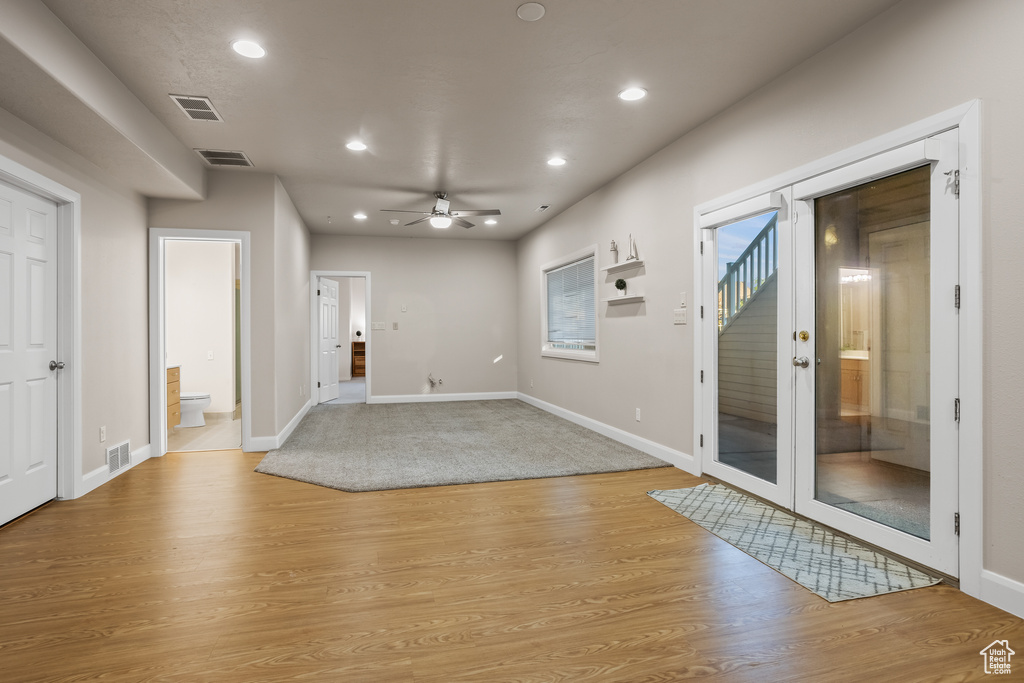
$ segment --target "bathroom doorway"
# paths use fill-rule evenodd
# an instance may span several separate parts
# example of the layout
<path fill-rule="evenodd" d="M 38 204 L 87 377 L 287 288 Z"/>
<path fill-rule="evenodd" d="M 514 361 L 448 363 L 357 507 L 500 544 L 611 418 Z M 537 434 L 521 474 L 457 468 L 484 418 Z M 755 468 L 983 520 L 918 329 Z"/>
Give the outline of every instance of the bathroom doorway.
<path fill-rule="evenodd" d="M 312 271 L 311 276 L 311 362 L 313 403 L 342 404 L 367 403 L 371 396 L 369 321 L 370 291 L 370 276 L 369 272 L 335 271 Z"/>
<path fill-rule="evenodd" d="M 241 447 L 240 359 L 237 352 L 237 337 L 240 332 L 240 249 L 238 243 L 209 241 L 173 240 L 165 244 L 165 356 L 168 369 L 178 368 L 179 414 L 171 417 L 168 427 L 168 451 L 189 451 L 235 449 Z"/>
<path fill-rule="evenodd" d="M 155 456 L 170 451 L 202 451 L 244 448 L 250 438 L 249 413 L 249 358 L 248 232 L 151 229 L 151 432 Z"/>

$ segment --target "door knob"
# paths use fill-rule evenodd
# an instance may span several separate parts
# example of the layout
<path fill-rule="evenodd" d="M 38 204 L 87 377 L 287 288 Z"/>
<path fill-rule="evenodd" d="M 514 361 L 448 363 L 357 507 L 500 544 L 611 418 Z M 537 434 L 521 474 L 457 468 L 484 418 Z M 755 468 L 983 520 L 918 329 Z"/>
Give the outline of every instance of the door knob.
<path fill-rule="evenodd" d="M 805 368 L 809 367 L 809 359 L 806 357 L 799 357 L 801 358 L 794 357 L 792 362 L 794 366 Z"/>
<path fill-rule="evenodd" d="M 49 369 L 52 371 L 65 368 L 65 363 L 62 361 L 51 360 L 49 364 Z"/>

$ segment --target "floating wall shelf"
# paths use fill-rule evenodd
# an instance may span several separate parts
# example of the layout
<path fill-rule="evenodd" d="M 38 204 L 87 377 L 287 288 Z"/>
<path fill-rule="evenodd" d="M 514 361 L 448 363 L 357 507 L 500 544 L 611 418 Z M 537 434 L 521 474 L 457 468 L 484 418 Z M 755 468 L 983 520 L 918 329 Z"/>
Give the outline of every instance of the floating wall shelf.
<path fill-rule="evenodd" d="M 644 301 L 644 295 L 627 295 L 625 296 L 619 296 L 602 299 L 602 301 L 610 305 L 614 305 L 632 303 L 639 303 Z"/>
<path fill-rule="evenodd" d="M 642 267 L 644 266 L 644 260 L 631 260 L 620 263 L 614 264 L 602 268 L 599 270 L 608 274 L 612 274 Z"/>

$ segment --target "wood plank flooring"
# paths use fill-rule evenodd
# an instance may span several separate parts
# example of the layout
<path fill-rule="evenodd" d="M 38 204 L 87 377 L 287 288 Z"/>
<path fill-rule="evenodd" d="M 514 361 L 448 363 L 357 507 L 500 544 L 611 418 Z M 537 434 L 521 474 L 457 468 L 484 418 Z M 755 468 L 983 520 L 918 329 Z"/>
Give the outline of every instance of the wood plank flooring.
<path fill-rule="evenodd" d="M 471 681 L 607 681 L 654 682 L 696 678 L 725 681 L 867 681 L 978 680 L 985 678 L 979 651 L 997 638 L 1024 648 L 1023 621 L 944 586 L 831 605 L 649 498 L 647 489 L 693 486 L 700 481 L 673 468 L 542 480 L 367 493 L 346 493 L 252 472 L 262 455 L 225 451 L 175 454 L 147 461 L 79 500 L 54 503 L 0 530 L 0 680 L 14 681 L 377 681 L 417 683 Z"/>

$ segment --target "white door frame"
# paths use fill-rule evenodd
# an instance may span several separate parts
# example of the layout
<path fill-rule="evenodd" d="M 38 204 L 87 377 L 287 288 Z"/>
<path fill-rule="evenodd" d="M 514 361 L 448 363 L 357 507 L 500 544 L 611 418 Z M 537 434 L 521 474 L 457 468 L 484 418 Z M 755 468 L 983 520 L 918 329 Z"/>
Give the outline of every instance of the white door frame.
<path fill-rule="evenodd" d="M 983 367 L 981 350 L 983 346 L 981 164 L 980 101 L 974 100 L 913 124 L 695 207 L 694 212 L 694 301 L 706 306 L 709 297 L 701 247 L 703 232 L 701 225 L 702 218 L 755 197 L 779 190 L 865 159 L 954 128 L 959 130 L 960 199 L 959 206 L 960 239 L 959 248 L 961 296 L 959 346 L 960 389 L 959 456 L 960 539 L 959 543 L 960 589 L 971 596 L 981 597 L 983 581 L 983 501 Z M 704 433 L 714 414 L 714 404 L 704 404 L 704 386 L 695 379 L 693 450 L 700 472 L 704 471 L 703 463 L 713 456 Z M 702 334 L 703 326 L 714 324 L 714 311 L 707 311 L 702 318 L 698 315 L 694 339 L 694 377 L 712 369 L 708 364 L 707 334 Z"/>
<path fill-rule="evenodd" d="M 309 334 L 310 344 L 310 396 L 314 398 L 313 405 L 319 404 L 319 392 L 314 393 L 313 389 L 318 380 L 319 336 L 319 321 L 317 299 L 317 283 L 320 277 L 360 277 L 365 278 L 365 303 L 366 319 L 368 323 L 365 338 L 365 394 L 366 402 L 370 404 L 371 390 L 371 336 L 369 332 L 369 323 L 371 319 L 371 273 L 367 271 L 313 270 L 310 273 L 310 330 Z"/>
<path fill-rule="evenodd" d="M 208 241 L 236 243 L 240 245 L 241 322 L 242 451 L 252 452 L 251 395 L 251 302 L 250 279 L 250 233 L 246 231 L 150 228 L 149 263 L 150 359 L 150 438 L 151 458 L 167 454 L 166 382 L 165 267 L 165 246 L 167 241 Z"/>
<path fill-rule="evenodd" d="M 23 190 L 53 201 L 57 204 L 57 327 L 57 359 L 66 362 L 66 368 L 57 375 L 57 498 L 71 500 L 88 492 L 82 473 L 82 409 L 81 298 L 81 198 L 80 194 L 8 158 L 0 156 L 0 179 Z"/>

